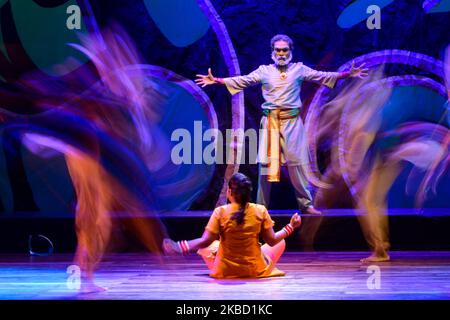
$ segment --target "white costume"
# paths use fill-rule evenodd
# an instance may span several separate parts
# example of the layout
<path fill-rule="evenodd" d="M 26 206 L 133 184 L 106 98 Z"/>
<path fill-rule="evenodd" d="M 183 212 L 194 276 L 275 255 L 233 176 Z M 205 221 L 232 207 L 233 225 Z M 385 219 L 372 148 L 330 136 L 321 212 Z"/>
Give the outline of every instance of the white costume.
<path fill-rule="evenodd" d="M 270 182 L 279 182 L 279 165 L 287 164 L 291 182 L 296 190 L 297 201 L 301 210 L 311 206 L 312 197 L 307 188 L 307 182 L 300 167 L 309 161 L 307 144 L 302 119 L 298 116 L 302 103 L 300 97 L 301 85 L 304 80 L 317 82 L 332 88 L 341 75 L 337 72 L 325 72 L 314 70 L 301 63 L 291 63 L 284 69 L 279 69 L 274 64 L 268 65 L 262 65 L 248 75 L 224 78 L 224 82 L 231 95 L 235 94 L 250 86 L 261 84 L 263 97 L 265 101 L 262 106 L 264 116 L 261 120 L 260 129 L 269 129 L 264 131 L 259 140 L 258 161 L 260 165 L 257 202 L 267 207 L 270 196 Z M 277 130 L 277 139 L 269 138 L 273 129 Z M 267 178 L 262 177 L 262 168 L 268 168 Z"/>

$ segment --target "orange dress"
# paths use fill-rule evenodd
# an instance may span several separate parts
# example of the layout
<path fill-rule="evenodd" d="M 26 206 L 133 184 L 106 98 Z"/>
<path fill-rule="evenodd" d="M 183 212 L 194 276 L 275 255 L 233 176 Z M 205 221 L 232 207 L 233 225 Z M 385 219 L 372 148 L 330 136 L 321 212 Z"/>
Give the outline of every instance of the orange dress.
<path fill-rule="evenodd" d="M 259 242 L 259 237 L 261 230 L 273 227 L 274 223 L 265 207 L 254 203 L 249 203 L 245 212 L 244 221 L 240 226 L 235 220 L 231 219 L 234 213 L 229 205 L 222 206 L 215 209 L 205 229 L 212 233 L 220 235 L 220 241 L 216 241 L 206 249 L 201 249 L 198 253 L 208 259 L 214 259 L 214 263 L 209 276 L 216 278 L 253 278 L 279 276 L 285 275 L 285 273 L 277 269 L 270 258 L 261 251 L 261 246 Z"/>

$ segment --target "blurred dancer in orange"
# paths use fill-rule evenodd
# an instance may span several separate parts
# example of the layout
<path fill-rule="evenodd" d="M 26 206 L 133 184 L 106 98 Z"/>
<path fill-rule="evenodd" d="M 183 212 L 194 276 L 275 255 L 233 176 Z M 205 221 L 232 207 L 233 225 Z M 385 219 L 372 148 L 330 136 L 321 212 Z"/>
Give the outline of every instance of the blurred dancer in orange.
<path fill-rule="evenodd" d="M 166 230 L 154 213 L 156 204 L 152 198 L 151 175 L 164 167 L 166 175 L 172 172 L 166 167 L 168 160 L 167 143 L 156 124 L 158 120 L 156 108 L 162 96 L 157 84 L 144 74 L 140 65 L 140 59 L 129 37 L 117 25 L 110 30 L 105 30 L 101 33 L 82 37 L 83 46 L 73 45 L 91 59 L 93 65 L 80 71 L 66 82 L 44 83 L 36 76 L 31 75 L 26 83 L 41 100 L 41 104 L 49 110 L 22 125 L 33 124 L 26 127 L 25 139 L 30 148 L 39 153 L 39 148 L 43 146 L 62 152 L 65 156 L 68 169 L 76 194 L 76 229 L 78 244 L 74 262 L 81 268 L 81 292 L 88 292 L 104 290 L 94 284 L 94 272 L 111 242 L 118 240 L 111 237 L 111 232 L 126 224 L 125 229 L 132 230 L 133 236 L 139 239 L 148 251 L 161 253 L 161 244 Z M 75 90 L 80 82 L 92 83 L 94 78 L 94 85 L 80 93 Z M 173 192 L 169 186 L 165 191 Z"/>

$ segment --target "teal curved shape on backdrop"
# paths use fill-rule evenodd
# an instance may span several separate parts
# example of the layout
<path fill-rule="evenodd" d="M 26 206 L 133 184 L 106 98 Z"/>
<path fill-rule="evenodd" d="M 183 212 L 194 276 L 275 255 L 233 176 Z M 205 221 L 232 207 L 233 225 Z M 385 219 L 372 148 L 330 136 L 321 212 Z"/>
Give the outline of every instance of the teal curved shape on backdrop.
<path fill-rule="evenodd" d="M 155 0 L 144 0 L 144 2 L 148 12 L 158 28 L 167 39 L 176 47 L 185 47 L 195 42 L 204 36 L 208 30 L 210 25 L 207 17 L 205 16 L 195 0 L 167 0 L 163 1 Z"/>
<path fill-rule="evenodd" d="M 443 0 L 440 2 L 427 12 L 430 13 L 436 13 L 449 12 L 450 10 L 450 0 Z"/>
<path fill-rule="evenodd" d="M 169 141 L 173 131 L 182 128 L 188 130 L 191 134 L 191 150 L 194 150 L 194 121 L 201 121 L 202 127 L 202 132 L 212 128 L 205 111 L 196 99 L 186 90 L 172 82 L 155 78 L 151 79 L 162 87 L 165 95 L 168 97 L 162 108 L 164 112 L 162 119 L 160 123 L 160 127 L 167 137 Z M 173 184 L 177 184 L 181 181 L 180 185 L 189 186 L 184 190 L 181 189 L 179 195 L 174 195 L 164 194 L 159 200 L 163 209 L 168 210 L 187 210 L 198 197 L 208 186 L 214 174 L 215 165 L 208 165 L 203 162 L 200 164 L 193 164 L 193 151 L 191 164 L 183 164 L 177 165 L 178 171 L 176 175 L 169 181 L 164 181 L 161 186 Z M 210 143 L 202 141 L 202 151 Z M 179 142 L 170 142 L 171 148 Z M 155 182 L 158 188 L 157 176 Z"/>
<path fill-rule="evenodd" d="M 381 9 L 385 7 L 393 2 L 393 0 L 356 0 L 345 8 L 341 13 L 337 21 L 338 26 L 344 29 L 348 29 L 365 20 L 370 16 L 366 11 L 369 6 L 373 5 L 377 5 Z"/>
<path fill-rule="evenodd" d="M 22 45 L 33 62 L 40 70 L 52 76 L 61 76 L 71 72 L 87 61 L 87 57 L 74 48 L 68 46 L 68 43 L 80 43 L 77 33 L 87 33 L 85 24 L 81 15 L 81 30 L 69 30 L 66 25 L 67 18 L 71 15 L 66 13 L 67 8 L 71 5 L 77 5 L 77 0 L 69 0 L 64 4 L 60 6 L 52 8 L 45 8 L 38 5 L 32 0 L 21 0 L 19 1 L 10 1 L 15 26 Z M 70 57 L 76 59 L 69 65 L 65 65 L 64 71 L 54 68 L 55 65 L 62 64 Z"/>
<path fill-rule="evenodd" d="M 421 86 L 399 86 L 393 88 L 392 94 L 389 100 L 383 109 L 383 128 L 389 130 L 406 121 L 410 121 L 419 120 L 437 123 L 445 119 L 445 110 L 446 98 L 432 90 Z"/>
<path fill-rule="evenodd" d="M 393 88 L 392 95 L 384 107 L 382 113 L 382 131 L 392 130 L 401 124 L 408 121 L 424 121 L 446 125 L 446 118 L 445 114 L 446 110 L 446 99 L 431 89 L 419 86 L 399 86 Z M 412 166 L 410 163 L 405 163 L 405 168 L 396 180 L 389 192 L 389 207 L 396 208 L 413 208 L 415 199 L 413 195 L 405 195 L 405 187 L 407 178 Z M 443 208 L 448 206 L 448 198 L 446 195 L 450 194 L 450 181 L 447 179 L 442 179 L 437 189 L 438 195 L 427 200 L 424 207 L 430 207 Z M 378 146 L 381 149 L 385 149 L 397 144 L 399 141 L 394 137 L 389 139 L 384 138 L 379 141 Z M 418 186 L 422 177 L 416 177 Z"/>
<path fill-rule="evenodd" d="M 381 130 L 382 132 L 393 130 L 403 123 L 410 121 L 424 121 L 434 123 L 439 123 L 444 124 L 445 118 L 445 98 L 433 91 L 427 88 L 419 86 L 398 86 L 393 88 L 391 96 L 382 109 L 382 117 Z M 392 135 L 391 137 L 382 139 L 377 142 L 377 147 L 381 150 L 385 150 L 399 143 L 398 138 Z"/>

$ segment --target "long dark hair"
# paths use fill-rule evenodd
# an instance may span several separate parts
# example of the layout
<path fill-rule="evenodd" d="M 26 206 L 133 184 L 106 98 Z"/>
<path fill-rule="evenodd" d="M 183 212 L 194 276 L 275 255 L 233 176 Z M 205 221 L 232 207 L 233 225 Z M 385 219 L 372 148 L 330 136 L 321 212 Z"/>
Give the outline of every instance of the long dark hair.
<path fill-rule="evenodd" d="M 250 202 L 252 190 L 252 183 L 248 177 L 241 173 L 235 173 L 228 182 L 228 186 L 231 191 L 231 194 L 235 200 L 239 205 L 239 209 L 232 217 L 233 220 L 236 220 L 238 225 L 242 224 L 244 220 L 246 206 Z"/>

